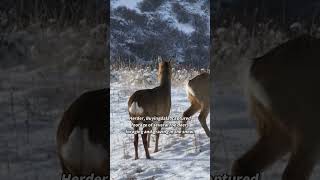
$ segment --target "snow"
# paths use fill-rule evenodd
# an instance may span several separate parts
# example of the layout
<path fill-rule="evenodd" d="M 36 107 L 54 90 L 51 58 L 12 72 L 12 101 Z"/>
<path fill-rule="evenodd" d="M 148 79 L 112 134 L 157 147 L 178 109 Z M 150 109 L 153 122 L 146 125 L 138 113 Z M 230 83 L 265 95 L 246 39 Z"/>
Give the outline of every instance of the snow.
<path fill-rule="evenodd" d="M 184 0 L 179 0 L 180 4 L 184 6 L 187 10 L 188 11 L 193 14 L 198 14 L 205 17 L 210 18 L 210 15 L 208 15 L 209 12 L 204 11 L 202 8 L 203 4 L 204 6 L 205 0 L 203 0 L 199 1 L 199 0 L 194 3 L 189 2 Z M 209 10 L 209 7 L 208 8 Z"/>
<path fill-rule="evenodd" d="M 166 3 L 160 7 L 159 12 L 158 12 L 161 18 L 165 21 L 169 22 L 172 27 L 174 27 L 179 30 L 185 33 L 186 34 L 190 34 L 195 31 L 194 27 L 189 23 L 179 23 L 176 17 L 174 12 L 172 10 L 172 3 Z M 186 7 L 186 6 L 187 5 L 183 6 Z M 208 14 L 207 15 L 208 17 Z"/>
<path fill-rule="evenodd" d="M 180 23 L 176 22 L 175 27 L 176 25 L 177 29 L 187 34 L 190 34 L 195 31 L 195 30 L 191 24 L 187 23 Z"/>
<path fill-rule="evenodd" d="M 137 7 L 138 3 L 142 1 L 143 0 L 128 0 L 130 1 L 126 0 L 114 0 L 112 1 L 111 2 L 111 8 L 114 9 L 115 9 L 122 6 L 129 8 L 127 9 L 136 10 L 138 12 L 140 12 L 140 9 Z"/>
<path fill-rule="evenodd" d="M 111 102 L 110 137 L 111 175 L 111 179 L 124 180 L 129 178 L 140 179 L 146 179 L 155 178 L 160 180 L 173 179 L 208 179 L 210 170 L 210 142 L 197 119 L 198 113 L 194 115 L 187 130 L 194 130 L 195 134 L 189 134 L 182 138 L 178 134 L 169 135 L 161 134 L 159 142 L 159 152 L 154 153 L 154 137 L 152 137 L 149 151 L 152 159 L 149 160 L 145 158 L 145 154 L 140 135 L 139 138 L 139 159 L 134 161 L 134 155 L 133 134 L 125 134 L 126 129 L 132 129 L 129 119 L 128 112 L 127 102 L 130 95 L 137 90 L 144 88 L 150 88 L 155 86 L 157 80 L 154 76 L 156 72 L 151 70 L 134 70 L 140 73 L 145 73 L 150 76 L 151 82 L 147 83 L 135 79 L 138 77 L 130 75 L 131 71 L 125 70 L 115 70 L 111 72 Z M 172 88 L 172 104 L 170 117 L 181 117 L 182 114 L 190 105 L 187 98 L 183 83 L 177 83 Z M 210 126 L 209 118 L 210 114 L 207 118 L 207 124 Z M 141 82 L 137 84 L 132 84 L 129 82 Z M 179 71 L 183 77 L 184 71 Z"/>
<path fill-rule="evenodd" d="M 161 7 L 159 14 L 160 13 L 161 14 L 163 19 L 168 21 L 171 22 L 172 22 L 172 26 L 173 26 L 186 34 L 190 34 L 195 31 L 195 28 L 192 24 L 188 23 L 182 23 L 178 22 L 177 18 L 176 18 L 175 14 L 172 10 L 172 3 L 175 3 L 173 2 L 169 2 L 171 3 L 167 3 Z M 208 23 L 207 29 L 208 27 L 208 33 L 209 31 L 210 27 L 209 25 L 210 20 L 210 16 L 209 12 L 205 12 L 201 7 L 204 3 L 205 2 L 204 0 L 200 1 L 198 1 L 195 3 L 191 3 L 184 0 L 179 0 L 181 1 L 176 1 L 178 2 L 191 14 L 197 14 L 201 16 L 201 17 L 205 17 Z"/>

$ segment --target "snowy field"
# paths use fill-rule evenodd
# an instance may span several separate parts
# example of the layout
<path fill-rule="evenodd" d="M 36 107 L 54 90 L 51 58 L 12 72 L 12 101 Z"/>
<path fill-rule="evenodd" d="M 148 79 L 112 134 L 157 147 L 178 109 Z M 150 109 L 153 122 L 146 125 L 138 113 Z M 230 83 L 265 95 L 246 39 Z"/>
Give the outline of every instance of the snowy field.
<path fill-rule="evenodd" d="M 110 111 L 111 109 L 110 129 L 111 171 L 111 179 L 117 180 L 134 179 L 165 179 L 209 179 L 210 165 L 210 142 L 197 119 L 198 113 L 192 117 L 188 130 L 195 130 L 195 135 L 188 134 L 183 138 L 176 134 L 170 135 L 161 134 L 159 142 L 159 152 L 153 154 L 154 148 L 154 137 L 152 137 L 149 150 L 152 159 L 147 161 L 140 136 L 139 137 L 139 160 L 134 160 L 134 155 L 133 134 L 125 134 L 125 129 L 132 129 L 127 111 L 127 101 L 131 94 L 138 89 L 155 87 L 156 83 L 156 71 L 143 70 L 138 71 L 122 70 L 115 70 L 111 72 L 111 102 Z M 182 113 L 189 107 L 189 105 L 183 83 L 174 82 L 171 93 L 172 97 L 171 117 L 181 117 Z M 184 70 L 180 71 L 180 79 L 187 79 L 196 74 L 194 71 L 188 75 Z M 206 120 L 209 127 L 210 125 L 210 113 Z M 178 73 L 174 73 L 174 77 L 179 77 Z M 143 78 L 143 74 L 149 78 Z"/>

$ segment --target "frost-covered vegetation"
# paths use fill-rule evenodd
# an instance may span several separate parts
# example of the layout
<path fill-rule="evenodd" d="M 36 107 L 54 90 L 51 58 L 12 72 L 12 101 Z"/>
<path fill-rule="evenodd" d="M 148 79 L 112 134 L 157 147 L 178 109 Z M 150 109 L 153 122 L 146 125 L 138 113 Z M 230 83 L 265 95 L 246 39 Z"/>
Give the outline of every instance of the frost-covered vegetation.
<path fill-rule="evenodd" d="M 209 22 L 210 18 L 209 9 L 209 0 L 194 1 L 182 0 L 173 2 L 166 0 L 157 1 L 137 0 L 128 2 L 121 0 L 113 0 L 111 3 L 111 47 L 111 56 L 113 61 L 119 58 L 127 63 L 130 61 L 142 64 L 152 64 L 153 59 L 159 55 L 166 57 L 173 57 L 179 62 L 183 64 L 192 64 L 207 68 L 209 64 L 209 42 L 210 31 Z"/>
<path fill-rule="evenodd" d="M 105 23 L 107 18 L 106 13 L 108 3 L 104 0 L 97 0 L 93 1 L 89 0 L 58 0 L 54 1 L 50 0 L 27 0 L 29 1 L 21 0 L 2 0 L 0 3 L 0 28 L 14 30 L 18 27 L 24 27 L 28 26 L 31 22 L 36 23 L 40 22 L 43 26 L 48 25 L 52 23 L 57 23 L 61 26 L 68 25 L 76 25 L 80 21 L 85 19 L 91 25 L 99 23 Z"/>
<path fill-rule="evenodd" d="M 115 67 L 111 68 L 111 70 L 110 79 L 111 83 L 115 83 L 122 82 L 120 83 L 125 84 L 128 86 L 140 86 L 142 85 L 146 87 L 159 85 L 158 84 L 157 69 L 157 67 L 153 67 L 149 66 L 145 67 L 138 66 L 132 67 L 125 66 L 121 67 Z M 175 86 L 184 86 L 186 82 L 202 72 L 209 72 L 209 69 L 204 69 L 198 70 L 194 68 L 190 68 L 190 69 L 183 68 L 177 69 L 178 68 L 173 68 L 172 73 L 172 85 Z"/>

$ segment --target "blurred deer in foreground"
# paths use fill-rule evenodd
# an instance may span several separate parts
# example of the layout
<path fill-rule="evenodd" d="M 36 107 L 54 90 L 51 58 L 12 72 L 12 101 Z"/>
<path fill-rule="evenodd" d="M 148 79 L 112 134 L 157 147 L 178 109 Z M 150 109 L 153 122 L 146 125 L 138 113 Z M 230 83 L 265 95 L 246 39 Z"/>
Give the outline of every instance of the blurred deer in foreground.
<path fill-rule="evenodd" d="M 191 106 L 183 113 L 183 117 L 190 117 L 199 111 L 200 111 L 200 113 L 198 117 L 199 121 L 205 132 L 208 137 L 210 137 L 210 131 L 206 123 L 206 120 L 210 110 L 209 95 L 209 77 L 210 77 L 209 73 L 201 73 L 201 74 L 188 81 L 186 88 L 188 98 L 191 104 Z M 184 136 L 183 130 L 184 132 L 186 128 L 185 126 L 181 127 L 181 136 Z M 185 125 L 188 121 L 184 120 L 181 123 Z"/>
<path fill-rule="evenodd" d="M 320 126 L 320 117 L 319 113 L 320 103 L 319 63 L 320 55 L 320 40 L 305 35 L 289 41 L 275 48 L 263 56 L 254 60 L 249 72 L 248 92 L 249 100 L 249 108 L 256 121 L 258 134 L 259 135 L 257 143 L 246 153 L 240 158 L 234 162 L 232 170 L 233 175 L 243 175 L 252 176 L 262 171 L 289 152 L 290 158 L 282 176 L 282 180 L 307 180 L 309 179 L 319 156 L 320 136 L 319 132 Z"/>
<path fill-rule="evenodd" d="M 58 154 L 62 168 L 64 174 L 70 174 L 74 176 L 78 176 L 91 175 L 92 172 L 97 176 L 107 176 L 109 167 L 109 152 L 108 147 L 107 120 L 109 113 L 107 105 L 109 102 L 109 89 L 103 89 L 85 93 L 75 100 L 65 112 L 61 121 L 58 127 L 56 139 L 58 147 Z"/>
<path fill-rule="evenodd" d="M 130 98 L 128 102 L 128 109 L 130 117 L 165 117 L 169 116 L 171 105 L 171 62 L 163 61 L 159 58 L 162 62 L 159 63 L 158 76 L 160 82 L 159 86 L 152 89 L 145 89 L 136 91 Z M 141 134 L 147 160 L 150 159 L 149 151 L 148 149 L 149 145 L 147 140 L 148 134 L 144 133 L 145 134 Z M 134 134 L 135 159 L 138 159 L 138 134 Z M 159 134 L 156 134 L 155 148 L 154 152 L 158 151 Z M 135 124 L 143 123 L 148 124 L 153 123 L 150 121 L 141 121 L 133 120 L 132 123 Z M 152 130 L 152 127 L 144 127 L 142 131 L 148 131 Z M 134 127 L 134 131 L 138 131 L 140 127 Z M 158 127 L 157 130 L 160 131 L 162 127 Z M 164 121 L 160 121 L 160 125 L 164 123 Z"/>

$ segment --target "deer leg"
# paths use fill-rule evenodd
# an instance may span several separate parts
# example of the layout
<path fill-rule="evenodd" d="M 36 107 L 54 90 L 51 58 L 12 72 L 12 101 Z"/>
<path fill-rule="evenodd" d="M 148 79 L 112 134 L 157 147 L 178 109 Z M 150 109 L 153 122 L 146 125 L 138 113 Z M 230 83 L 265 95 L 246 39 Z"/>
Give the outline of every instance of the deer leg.
<path fill-rule="evenodd" d="M 66 167 L 63 163 L 62 166 L 63 174 L 66 174 L 67 175 L 71 173 Z"/>
<path fill-rule="evenodd" d="M 190 117 L 200 110 L 200 105 L 197 103 L 191 103 L 191 106 L 183 113 L 183 117 Z M 186 127 L 181 127 L 181 134 L 181 135 L 179 136 L 184 137 L 185 134 L 183 133 L 182 132 L 185 131 Z M 184 120 L 182 121 L 182 125 L 186 124 L 187 122 L 188 121 Z"/>
<path fill-rule="evenodd" d="M 158 152 L 158 145 L 160 133 L 156 133 L 156 137 L 155 148 L 154 152 Z M 157 131 L 161 131 L 161 127 L 160 125 L 157 129 Z M 162 120 L 161 119 L 160 124 L 163 124 L 164 122 L 164 120 Z"/>
<path fill-rule="evenodd" d="M 98 172 L 94 175 L 99 176 L 107 176 L 109 174 L 108 171 L 109 168 L 108 161 L 106 158 L 102 163 L 100 167 L 98 167 L 100 168 L 95 171 Z"/>
<path fill-rule="evenodd" d="M 145 133 L 143 133 L 142 135 L 141 133 L 144 148 L 145 150 L 146 158 L 149 159 L 150 159 L 150 156 L 148 148 L 148 144 L 147 139 L 149 134 Z M 151 128 L 146 127 L 142 129 L 144 130 L 142 131 L 147 131 Z"/>
<path fill-rule="evenodd" d="M 318 154 L 318 147 L 314 141 L 313 142 L 314 137 L 310 137 L 312 138 L 305 138 L 301 140 L 299 144 L 296 145 L 292 153 L 287 166 L 282 177 L 282 180 L 308 180 L 316 163 L 317 158 Z"/>
<path fill-rule="evenodd" d="M 71 173 L 67 168 L 63 160 L 63 159 L 59 153 L 60 164 L 62 168 L 62 173 L 66 175 L 67 175 Z"/>
<path fill-rule="evenodd" d="M 200 123 L 204 130 L 207 136 L 210 138 L 210 131 L 207 125 L 206 120 L 207 117 L 209 113 L 209 109 L 208 106 L 203 106 L 203 108 L 201 110 L 200 114 L 198 118 Z"/>
<path fill-rule="evenodd" d="M 134 141 L 135 155 L 135 159 L 139 159 L 138 154 L 138 140 L 139 142 L 138 138 L 138 134 L 134 134 Z M 140 129 L 138 127 L 134 127 L 134 131 L 138 131 Z"/>
<path fill-rule="evenodd" d="M 148 144 L 147 142 L 148 148 L 150 148 L 150 144 L 151 134 L 148 134 L 148 140 L 147 138 Z"/>
<path fill-rule="evenodd" d="M 232 170 L 232 175 L 241 176 L 254 176 L 262 171 L 262 170 L 270 165 L 282 156 L 286 154 L 290 147 L 290 141 L 286 136 L 281 133 L 276 133 L 276 132 L 271 135 L 267 135 L 260 137 L 257 143 L 250 150 L 237 160 L 233 163 Z"/>

